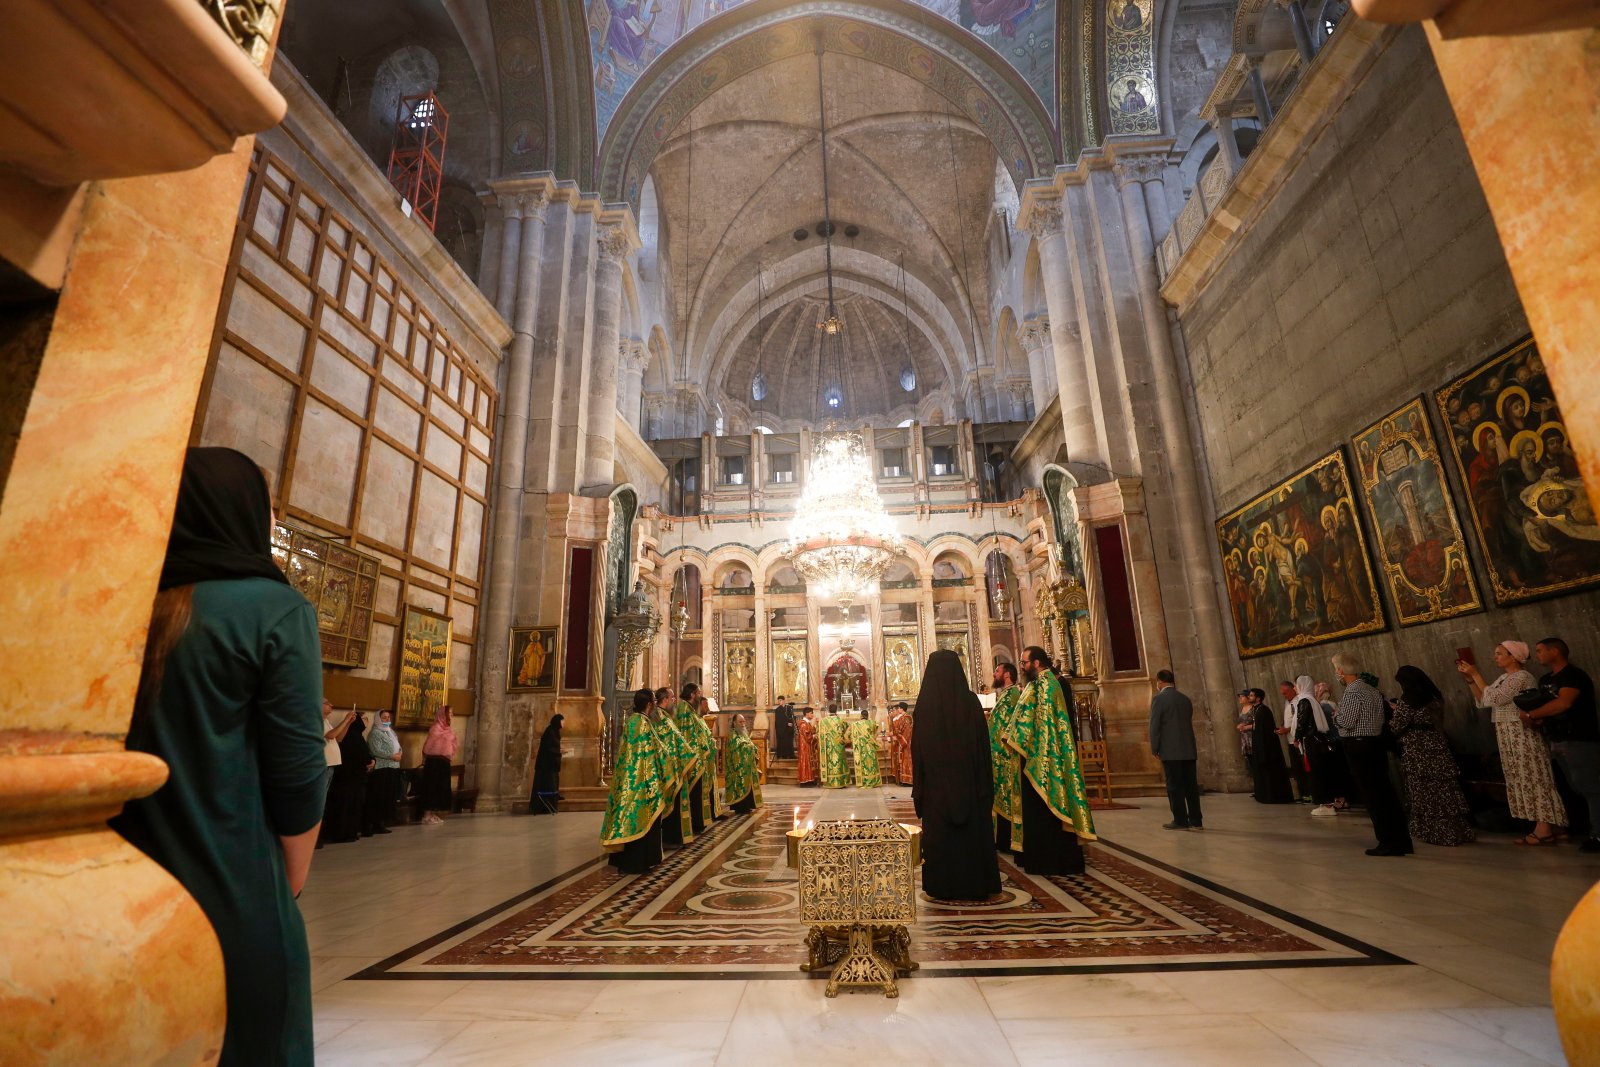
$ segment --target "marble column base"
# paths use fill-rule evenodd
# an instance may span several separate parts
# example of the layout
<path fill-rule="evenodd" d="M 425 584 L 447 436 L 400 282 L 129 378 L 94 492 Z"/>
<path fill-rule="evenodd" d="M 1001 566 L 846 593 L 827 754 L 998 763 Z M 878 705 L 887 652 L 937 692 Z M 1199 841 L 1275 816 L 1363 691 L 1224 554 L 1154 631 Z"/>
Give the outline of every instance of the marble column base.
<path fill-rule="evenodd" d="M 201 909 L 166 871 L 105 826 L 127 800 L 149 794 L 166 780 L 166 766 L 153 756 L 119 751 L 0 755 L 0 914 L 6 918 L 0 973 L 0 1062 L 8 1065 L 151 1064 L 214 1064 L 220 1053 L 225 1023 L 224 977 L 220 947 Z"/>

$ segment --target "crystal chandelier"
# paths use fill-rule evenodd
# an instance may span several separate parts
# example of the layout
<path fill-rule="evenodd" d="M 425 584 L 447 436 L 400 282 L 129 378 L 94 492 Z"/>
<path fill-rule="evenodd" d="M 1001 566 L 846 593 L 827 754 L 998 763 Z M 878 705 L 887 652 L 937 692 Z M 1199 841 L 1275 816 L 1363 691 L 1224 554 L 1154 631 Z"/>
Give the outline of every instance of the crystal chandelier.
<path fill-rule="evenodd" d="M 901 541 L 879 495 L 861 435 L 846 432 L 818 434 L 805 486 L 793 520 L 787 553 L 811 592 L 820 598 L 837 601 L 847 614 L 854 602 L 870 593 L 900 551 Z"/>

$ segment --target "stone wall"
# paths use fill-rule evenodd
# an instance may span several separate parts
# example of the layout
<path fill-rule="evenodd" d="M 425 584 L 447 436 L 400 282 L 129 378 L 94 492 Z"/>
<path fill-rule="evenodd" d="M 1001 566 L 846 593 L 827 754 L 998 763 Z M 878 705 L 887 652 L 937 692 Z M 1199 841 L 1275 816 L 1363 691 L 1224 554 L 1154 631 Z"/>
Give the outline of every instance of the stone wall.
<path fill-rule="evenodd" d="M 498 412 L 500 354 L 510 330 L 423 227 L 402 214 L 380 173 L 283 62 L 275 77 L 292 101 L 289 121 L 260 138 L 242 208 L 236 251 L 223 292 L 207 385 L 196 420 L 197 444 L 233 446 L 254 458 L 268 473 L 281 520 L 340 540 L 382 561 L 365 667 L 326 670 L 328 697 L 340 705 L 394 706 L 405 604 L 451 617 L 449 700 L 458 711 L 472 711 L 479 646 L 477 621 L 483 597 L 490 477 Z"/>
<path fill-rule="evenodd" d="M 1341 444 L 1393 409 L 1444 384 L 1527 333 L 1528 327 L 1470 159 L 1421 30 L 1399 33 L 1256 221 L 1181 315 L 1198 411 L 1197 445 L 1205 455 L 1215 513 L 1224 515 Z M 1352 651 L 1393 689 L 1395 667 L 1410 662 L 1429 672 L 1449 696 L 1451 717 L 1463 724 L 1473 716 L 1452 667 L 1457 646 L 1471 646 L 1492 674 L 1492 644 L 1510 636 L 1531 642 L 1552 633 L 1569 639 L 1576 663 L 1600 668 L 1600 595 L 1586 592 L 1511 608 L 1489 607 L 1486 612 L 1245 661 L 1237 680 L 1272 691 L 1275 681 L 1302 673 L 1330 678 L 1329 656 Z M 1465 536 L 1483 587 L 1480 546 L 1470 529 Z M 1457 510 L 1468 521 L 1455 471 L 1450 472 Z"/>
<path fill-rule="evenodd" d="M 1233 45 L 1232 39 L 1235 2 L 1230 0 L 1193 1 L 1182 5 L 1175 18 L 1166 53 L 1167 75 L 1163 83 L 1169 113 L 1177 124 L 1197 112 L 1212 89 L 1218 72 L 1230 57 Z"/>

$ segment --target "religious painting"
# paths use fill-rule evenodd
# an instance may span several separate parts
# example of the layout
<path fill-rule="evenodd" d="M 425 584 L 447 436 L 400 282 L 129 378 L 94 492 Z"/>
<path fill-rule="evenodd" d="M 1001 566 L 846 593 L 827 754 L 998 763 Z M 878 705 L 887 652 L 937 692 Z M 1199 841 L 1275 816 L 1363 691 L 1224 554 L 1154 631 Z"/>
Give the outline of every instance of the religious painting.
<path fill-rule="evenodd" d="M 920 690 L 920 672 L 922 664 L 919 637 L 915 632 L 903 634 L 885 634 L 883 638 L 883 650 L 886 678 L 886 698 L 890 702 L 915 700 Z"/>
<path fill-rule="evenodd" d="M 431 724 L 437 710 L 446 700 L 452 624 L 448 616 L 407 604 L 404 608 L 400 666 L 396 704 L 396 724 L 404 726 L 425 726 Z"/>
<path fill-rule="evenodd" d="M 970 636 L 967 630 L 942 632 L 936 634 L 936 649 L 954 652 L 960 660 L 963 672 L 971 685 L 974 678 L 971 653 Z"/>
<path fill-rule="evenodd" d="M 808 643 L 805 638 L 774 638 L 771 643 L 772 691 L 774 699 L 782 699 L 801 704 L 809 703 Z"/>
<path fill-rule="evenodd" d="M 1560 411 L 1535 344 L 1530 337 L 1436 392 L 1437 405 L 1449 434 L 1452 452 L 1465 494 L 1466 508 L 1484 551 L 1490 584 L 1498 604 L 1513 604 L 1600 583 L 1600 528 L 1579 472 Z"/>
<path fill-rule="evenodd" d="M 275 562 L 296 589 L 316 608 L 322 662 L 333 666 L 366 667 L 375 597 L 381 562 L 377 557 L 362 553 L 324 537 L 278 522 L 272 530 L 272 554 Z"/>
<path fill-rule="evenodd" d="M 756 684 L 755 641 L 748 637 L 730 637 L 723 640 L 721 703 L 728 706 L 753 706 L 756 702 Z"/>
<path fill-rule="evenodd" d="M 555 626 L 541 627 L 511 627 L 509 640 L 507 692 L 524 692 L 553 691 L 556 686 L 557 647 L 559 628 Z"/>
<path fill-rule="evenodd" d="M 1219 520 L 1216 527 L 1240 656 L 1246 658 L 1384 630 L 1387 625 L 1377 589 L 1342 450 L 1336 450 Z"/>
<path fill-rule="evenodd" d="M 1422 400 L 1418 397 L 1353 437 L 1360 490 L 1372 525 L 1381 572 L 1401 626 L 1423 623 L 1480 611 L 1483 605 L 1470 566 L 1464 538 L 1447 486 L 1444 470 Z"/>

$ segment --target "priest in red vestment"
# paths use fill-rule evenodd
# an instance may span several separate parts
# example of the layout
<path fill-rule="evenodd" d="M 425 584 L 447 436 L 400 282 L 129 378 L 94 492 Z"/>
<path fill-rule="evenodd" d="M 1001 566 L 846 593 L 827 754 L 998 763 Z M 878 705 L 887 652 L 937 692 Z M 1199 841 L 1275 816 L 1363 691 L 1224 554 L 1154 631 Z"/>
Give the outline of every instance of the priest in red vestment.
<path fill-rule="evenodd" d="M 807 711 L 796 723 L 796 745 L 798 766 L 797 782 L 802 785 L 819 783 L 819 753 L 816 727 L 811 712 Z"/>
<path fill-rule="evenodd" d="M 913 778 L 912 771 L 911 745 L 913 729 L 913 719 L 906 704 L 902 702 L 897 704 L 891 713 L 889 727 L 891 755 L 890 764 L 890 772 L 900 784 L 912 784 Z"/>

